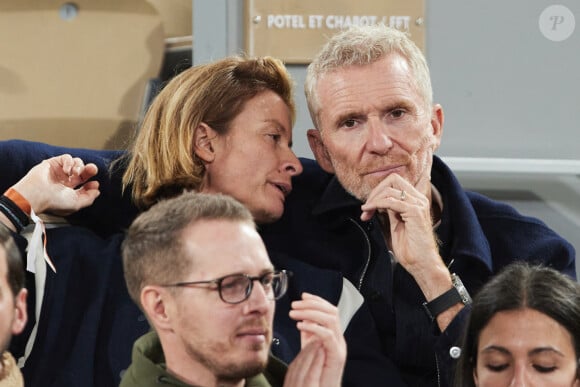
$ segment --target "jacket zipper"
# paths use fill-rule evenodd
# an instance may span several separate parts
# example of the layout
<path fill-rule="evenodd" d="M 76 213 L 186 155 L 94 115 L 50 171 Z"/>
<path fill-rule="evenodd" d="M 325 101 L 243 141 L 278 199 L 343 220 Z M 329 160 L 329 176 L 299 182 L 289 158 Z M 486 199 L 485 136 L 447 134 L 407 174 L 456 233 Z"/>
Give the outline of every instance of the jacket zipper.
<path fill-rule="evenodd" d="M 438 360 L 437 353 L 435 353 L 435 360 L 437 375 L 437 386 L 440 387 L 441 387 L 440 373 L 439 364 Z"/>
<path fill-rule="evenodd" d="M 348 219 L 353 223 L 355 224 L 357 228 L 361 231 L 367 243 L 368 248 L 368 252 L 367 259 L 365 264 L 357 286 L 358 290 L 361 291 L 363 283 L 364 278 L 366 275 L 366 273 L 370 264 L 371 256 L 371 245 L 370 240 L 368 236 L 360 224 L 357 223 L 354 219 L 349 217 Z"/>
<path fill-rule="evenodd" d="M 370 264 L 371 256 L 371 245 L 370 240 L 368 236 L 360 224 L 355 221 L 354 219 L 349 217 L 348 219 L 360 230 L 364 237 L 367 243 L 368 250 L 367 259 L 365 264 L 363 268 L 363 271 L 359 279 L 357 289 L 361 291 L 363 283 L 364 278 Z M 441 387 L 441 381 L 439 365 L 437 354 L 435 352 L 435 361 L 437 376 L 437 387 Z"/>

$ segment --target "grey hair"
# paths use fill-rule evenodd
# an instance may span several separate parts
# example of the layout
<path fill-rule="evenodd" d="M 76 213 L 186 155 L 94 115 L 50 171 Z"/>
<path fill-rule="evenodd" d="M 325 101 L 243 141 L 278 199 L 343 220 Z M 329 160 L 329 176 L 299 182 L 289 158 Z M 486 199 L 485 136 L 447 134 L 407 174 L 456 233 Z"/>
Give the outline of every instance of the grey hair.
<path fill-rule="evenodd" d="M 407 62 L 412 70 L 416 89 L 422 96 L 427 107 L 432 106 L 433 94 L 429 71 L 425 57 L 421 51 L 407 34 L 396 29 L 388 27 L 382 24 L 367 26 L 354 26 L 333 36 L 323 47 L 308 67 L 305 83 L 305 94 L 310 114 L 315 127 L 320 129 L 318 117 L 320 106 L 317 91 L 317 84 L 326 74 L 345 67 L 366 65 L 371 64 L 392 53 L 396 53 L 402 56 Z"/>

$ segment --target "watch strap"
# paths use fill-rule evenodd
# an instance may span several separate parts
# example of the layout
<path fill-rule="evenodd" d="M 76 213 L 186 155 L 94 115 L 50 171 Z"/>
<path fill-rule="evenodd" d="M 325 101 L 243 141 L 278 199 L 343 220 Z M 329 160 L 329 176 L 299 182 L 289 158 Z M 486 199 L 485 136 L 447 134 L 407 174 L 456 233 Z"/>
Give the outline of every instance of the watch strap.
<path fill-rule="evenodd" d="M 444 293 L 429 302 L 424 302 L 423 306 L 428 316 L 432 321 L 436 319 L 438 315 L 455 305 L 459 303 L 463 303 L 463 299 L 458 291 L 454 285 L 453 287 Z"/>

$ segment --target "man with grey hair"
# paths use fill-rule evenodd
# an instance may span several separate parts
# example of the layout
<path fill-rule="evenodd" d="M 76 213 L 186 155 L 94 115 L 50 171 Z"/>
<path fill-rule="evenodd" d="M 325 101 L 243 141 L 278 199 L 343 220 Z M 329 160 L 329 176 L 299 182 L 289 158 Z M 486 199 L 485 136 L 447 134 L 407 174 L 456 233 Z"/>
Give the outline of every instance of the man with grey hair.
<path fill-rule="evenodd" d="M 124 272 L 129 294 L 144 312 L 154 330 L 137 341 L 133 351 L 133 362 L 124 375 L 121 386 L 147 387 L 161 384 L 185 386 L 322 386 L 327 387 L 340 386 L 346 357 L 346 347 L 336 307 L 320 297 L 304 293 L 301 300 L 293 301 L 290 317 L 298 322 L 303 347 L 286 372 L 286 366 L 269 354 L 272 336 L 275 301 L 285 295 L 289 273 L 273 268 L 249 210 L 232 198 L 219 194 L 189 193 L 160 202 L 139 216 L 130 227 L 122 246 Z"/>
<path fill-rule="evenodd" d="M 392 372 L 391 385 L 448 385 L 460 349 L 457 345 L 470 302 L 469 292 L 473 293 L 502 267 L 515 260 L 537 261 L 575 277 L 575 254 L 572 246 L 538 220 L 523 216 L 510 207 L 474 193 L 464 191 L 451 171 L 434 153 L 440 145 L 444 119 L 442 106 L 433 103 L 429 71 L 424 55 L 405 33 L 379 25 L 351 28 L 332 37 L 309 66 L 305 85 L 306 99 L 315 128 L 308 131 L 308 140 L 318 163 L 301 159 L 305 172 L 293 180 L 295 189 L 287 201 L 285 214 L 280 222 L 263 228 L 262 235 L 269 249 L 282 251 L 316 266 L 340 271 L 357 287 L 369 305 L 382 339 L 383 351 L 392 361 L 397 372 Z"/>

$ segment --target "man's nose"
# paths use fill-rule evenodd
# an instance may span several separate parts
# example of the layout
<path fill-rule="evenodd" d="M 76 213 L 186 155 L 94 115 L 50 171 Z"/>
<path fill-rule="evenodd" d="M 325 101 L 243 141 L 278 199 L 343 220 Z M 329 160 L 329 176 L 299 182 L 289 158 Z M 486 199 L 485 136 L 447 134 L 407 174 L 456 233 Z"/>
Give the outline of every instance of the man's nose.
<path fill-rule="evenodd" d="M 273 307 L 273 301 L 260 282 L 256 281 L 246 302 L 244 303 L 245 313 L 252 313 L 256 312 L 261 313 L 266 313 L 269 307 Z"/>
<path fill-rule="evenodd" d="M 367 123 L 367 129 L 366 148 L 369 152 L 374 153 L 381 154 L 385 154 L 393 147 L 393 143 L 389 134 L 389 130 L 386 124 L 382 122 L 377 118 L 370 118 Z"/>

